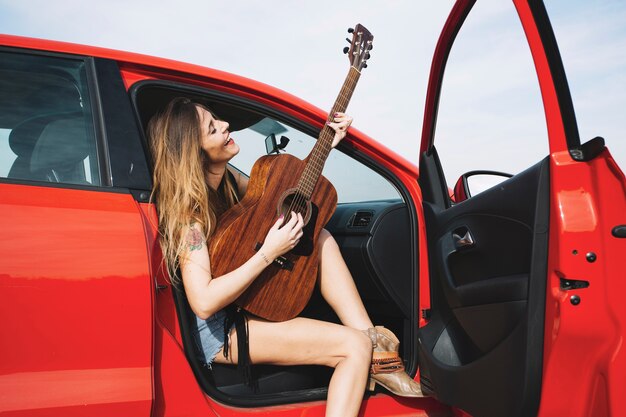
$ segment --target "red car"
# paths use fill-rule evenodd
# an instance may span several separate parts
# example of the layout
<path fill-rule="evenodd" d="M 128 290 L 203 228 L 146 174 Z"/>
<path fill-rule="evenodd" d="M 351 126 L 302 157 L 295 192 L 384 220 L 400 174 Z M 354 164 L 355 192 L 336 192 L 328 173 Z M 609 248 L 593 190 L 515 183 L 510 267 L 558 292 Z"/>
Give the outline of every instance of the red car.
<path fill-rule="evenodd" d="M 327 117 L 325 112 L 272 87 L 213 69 L 112 50 L 2 35 L 0 39 L 0 246 L 0 412 L 7 416 L 240 416 L 245 415 L 322 416 L 330 370 L 320 367 L 255 366 L 259 387 L 256 391 L 243 384 L 238 373 L 227 365 L 202 366 L 189 330 L 191 314 L 183 292 L 170 285 L 163 272 L 154 205 L 150 203 L 151 170 L 145 135 L 147 120 L 174 96 L 189 96 L 207 103 L 230 124 L 243 148 L 235 167 L 248 175 L 253 160 L 264 153 L 264 139 L 289 138 L 286 152 L 305 158 Z M 559 51 L 543 3 L 532 0 L 514 1 L 534 62 L 545 113 L 550 153 L 497 185 L 472 196 L 463 176 L 450 199 L 434 140 L 444 70 L 453 42 L 475 1 L 459 0 L 452 10 L 435 51 L 428 88 L 418 168 L 354 128 L 329 158 L 325 171 L 339 193 L 339 205 L 327 227 L 339 243 L 371 318 L 398 333 L 407 371 L 421 382 L 425 398 L 402 399 L 383 391 L 366 394 L 361 412 L 365 416 L 626 416 L 626 353 L 626 305 L 621 298 L 626 248 L 626 179 L 600 138 L 581 142 Z M 329 320 L 337 320 L 315 294 L 304 314 Z"/>

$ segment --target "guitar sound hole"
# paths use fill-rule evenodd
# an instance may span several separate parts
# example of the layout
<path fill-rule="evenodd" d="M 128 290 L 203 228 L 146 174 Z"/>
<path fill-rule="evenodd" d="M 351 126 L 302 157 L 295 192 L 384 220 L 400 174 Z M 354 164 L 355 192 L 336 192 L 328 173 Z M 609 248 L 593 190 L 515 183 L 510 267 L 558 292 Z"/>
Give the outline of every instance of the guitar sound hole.
<path fill-rule="evenodd" d="M 287 190 L 281 197 L 277 209 L 278 215 L 282 214 L 286 216 L 285 222 L 289 221 L 292 212 L 300 213 L 303 217 L 305 226 L 308 223 L 311 217 L 311 202 L 303 196 L 295 189 Z"/>

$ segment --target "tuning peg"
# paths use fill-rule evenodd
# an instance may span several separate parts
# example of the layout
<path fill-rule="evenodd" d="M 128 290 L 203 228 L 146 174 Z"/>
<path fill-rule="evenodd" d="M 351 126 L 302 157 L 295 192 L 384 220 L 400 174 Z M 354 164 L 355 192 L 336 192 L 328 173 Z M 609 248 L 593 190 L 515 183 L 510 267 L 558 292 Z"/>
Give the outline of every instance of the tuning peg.
<path fill-rule="evenodd" d="M 348 38 L 346 38 L 346 41 L 351 44 L 352 42 L 352 40 Z"/>
<path fill-rule="evenodd" d="M 368 52 L 367 54 L 366 52 L 365 57 L 366 60 L 370 58 L 370 54 Z"/>
<path fill-rule="evenodd" d="M 363 66 L 363 68 L 367 68 L 367 63 L 364 63 Z"/>
<path fill-rule="evenodd" d="M 373 48 L 373 44 L 370 42 L 372 41 L 370 41 L 367 48 L 368 50 L 372 50 Z"/>
<path fill-rule="evenodd" d="M 348 33 L 353 33 L 354 31 L 354 29 L 352 28 L 348 28 Z"/>
<path fill-rule="evenodd" d="M 348 53 L 349 49 L 349 47 L 344 47 L 343 49 L 343 53 L 346 54 Z"/>

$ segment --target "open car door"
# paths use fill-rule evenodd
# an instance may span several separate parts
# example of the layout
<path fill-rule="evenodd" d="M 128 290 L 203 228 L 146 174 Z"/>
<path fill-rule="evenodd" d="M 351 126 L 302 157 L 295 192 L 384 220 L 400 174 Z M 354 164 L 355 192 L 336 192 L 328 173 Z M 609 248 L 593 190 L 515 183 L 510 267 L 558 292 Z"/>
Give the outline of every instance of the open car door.
<path fill-rule="evenodd" d="M 570 94 L 555 38 L 542 1 L 514 0 L 514 6 L 530 48 L 542 99 L 550 152 L 510 178 L 474 196 L 466 192 L 467 184 L 460 183 L 452 200 L 434 140 L 444 70 L 452 45 L 476 1 L 458 0 L 454 7 L 437 44 L 429 81 L 419 165 L 428 238 L 431 308 L 424 313 L 428 320 L 418 333 L 420 375 L 423 391 L 476 417 L 626 415 L 626 407 L 620 399 L 626 379 L 626 359 L 622 345 L 626 320 L 626 311 L 617 298 L 620 254 L 625 252 L 626 180 L 599 137 L 581 144 Z"/>

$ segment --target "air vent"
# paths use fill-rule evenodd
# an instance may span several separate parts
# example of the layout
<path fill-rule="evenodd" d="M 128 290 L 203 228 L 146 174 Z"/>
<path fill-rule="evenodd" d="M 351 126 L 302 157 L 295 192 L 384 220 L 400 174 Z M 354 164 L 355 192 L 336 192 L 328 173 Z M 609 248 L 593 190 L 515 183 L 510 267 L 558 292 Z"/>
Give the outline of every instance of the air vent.
<path fill-rule="evenodd" d="M 373 215 L 373 211 L 357 211 L 352 217 L 349 223 L 349 227 L 367 227 L 370 223 L 372 219 Z"/>

